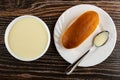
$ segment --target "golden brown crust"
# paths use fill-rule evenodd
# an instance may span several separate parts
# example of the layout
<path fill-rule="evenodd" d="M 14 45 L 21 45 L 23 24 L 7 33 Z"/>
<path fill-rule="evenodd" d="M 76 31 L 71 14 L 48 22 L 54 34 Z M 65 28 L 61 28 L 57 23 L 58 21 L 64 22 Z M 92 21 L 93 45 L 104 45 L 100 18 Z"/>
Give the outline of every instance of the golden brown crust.
<path fill-rule="evenodd" d="M 88 11 L 86 12 L 82 15 L 79 17 L 78 18 L 74 23 L 73 21 L 73 24 L 69 26 L 69 27 L 64 33 L 62 36 L 62 44 L 65 48 L 69 49 L 74 48 L 81 44 L 91 33 L 95 30 L 99 22 L 99 15 L 94 11 Z"/>

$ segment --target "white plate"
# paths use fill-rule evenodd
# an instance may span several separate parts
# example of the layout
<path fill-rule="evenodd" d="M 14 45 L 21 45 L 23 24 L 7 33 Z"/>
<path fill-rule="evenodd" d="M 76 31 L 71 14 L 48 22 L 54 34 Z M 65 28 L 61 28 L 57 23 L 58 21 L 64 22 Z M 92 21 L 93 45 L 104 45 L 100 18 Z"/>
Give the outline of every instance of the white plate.
<path fill-rule="evenodd" d="M 94 52 L 90 52 L 90 53 L 86 55 L 79 65 L 79 66 L 86 67 L 93 66 L 98 64 L 102 62 L 109 57 L 113 50 L 115 46 L 116 40 L 116 35 L 117 37 L 115 25 L 112 19 L 105 11 L 98 7 L 91 5 L 86 4 L 82 4 L 80 5 L 75 6 L 71 8 L 70 8 L 63 13 L 59 18 L 55 26 L 54 31 L 54 39 L 55 45 L 59 53 L 67 62 L 72 63 L 75 61 L 87 51 L 92 45 L 92 40 L 94 36 L 98 33 L 103 30 L 106 30 L 110 32 L 109 39 L 107 43 L 103 46 L 99 48 L 97 48 Z M 99 26 L 97 28 L 83 43 L 76 48 L 72 49 L 66 49 L 61 45 L 60 40 L 61 35 L 69 24 L 73 21 L 83 13 L 87 11 L 88 11 L 91 10 L 95 11 L 99 14 L 100 20 Z"/>

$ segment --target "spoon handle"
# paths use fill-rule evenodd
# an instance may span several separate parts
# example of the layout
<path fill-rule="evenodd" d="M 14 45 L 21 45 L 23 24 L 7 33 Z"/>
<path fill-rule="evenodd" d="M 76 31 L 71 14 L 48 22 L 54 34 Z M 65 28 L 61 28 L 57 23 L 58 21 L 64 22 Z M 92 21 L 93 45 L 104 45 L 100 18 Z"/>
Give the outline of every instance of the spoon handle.
<path fill-rule="evenodd" d="M 82 59 L 90 50 L 89 50 L 84 54 L 79 58 L 79 59 L 69 66 L 67 68 L 65 72 L 67 75 L 70 75 L 73 71 L 78 65 L 81 61 Z"/>

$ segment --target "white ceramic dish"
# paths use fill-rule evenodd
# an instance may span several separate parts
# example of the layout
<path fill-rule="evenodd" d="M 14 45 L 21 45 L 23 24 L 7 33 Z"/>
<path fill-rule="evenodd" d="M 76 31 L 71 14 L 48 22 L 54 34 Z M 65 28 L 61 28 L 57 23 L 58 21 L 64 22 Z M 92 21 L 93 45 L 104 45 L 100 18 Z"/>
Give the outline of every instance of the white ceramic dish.
<path fill-rule="evenodd" d="M 87 51 L 92 45 L 92 40 L 94 36 L 98 33 L 103 30 L 106 30 L 110 32 L 109 39 L 107 43 L 103 46 L 99 48 L 98 48 L 93 52 L 91 52 L 84 57 L 84 58 L 78 66 L 87 67 L 96 65 L 102 62 L 109 57 L 113 50 L 115 46 L 116 40 L 117 35 L 115 25 L 111 17 L 102 9 L 93 5 L 83 4 L 75 6 L 71 8 L 70 8 L 67 10 L 61 15 L 56 23 L 54 30 L 54 39 L 55 45 L 57 49 L 57 50 L 62 57 L 62 58 L 66 60 L 67 62 L 72 63 L 75 61 Z M 95 11 L 99 14 L 100 20 L 100 22 L 97 28 L 83 43 L 76 48 L 72 49 L 65 49 L 61 44 L 60 39 L 61 35 L 69 24 L 82 14 L 87 11 L 88 11 L 91 10 Z"/>
<path fill-rule="evenodd" d="M 25 16 L 21 16 L 14 19 L 8 26 L 5 32 L 5 36 L 4 39 L 5 37 L 4 41 L 5 39 L 5 44 L 7 49 L 12 56 L 19 60 L 24 61 L 32 61 L 37 59 L 43 56 L 47 50 L 50 44 L 50 33 L 48 27 L 43 20 L 35 16 L 27 15 L 23 15 Z M 30 59 L 22 59 L 15 55 L 10 48 L 8 42 L 8 36 L 11 29 L 15 23 L 19 20 L 23 18 L 27 18 L 26 17 L 34 18 L 41 22 L 44 26 L 47 32 L 48 37 L 48 41 L 46 47 L 42 53 L 39 54 L 41 55 L 34 57 L 36 58 Z"/>

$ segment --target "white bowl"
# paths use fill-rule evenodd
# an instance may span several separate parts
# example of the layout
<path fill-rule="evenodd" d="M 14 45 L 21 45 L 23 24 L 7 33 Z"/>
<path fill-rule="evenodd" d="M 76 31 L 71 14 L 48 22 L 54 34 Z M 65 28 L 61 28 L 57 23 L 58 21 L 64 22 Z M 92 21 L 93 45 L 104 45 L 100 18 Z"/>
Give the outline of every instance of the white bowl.
<path fill-rule="evenodd" d="M 35 16 L 29 15 L 23 15 L 25 16 L 21 16 L 14 19 L 8 26 L 5 32 L 5 37 L 4 35 L 5 40 L 4 38 L 5 42 L 5 45 L 10 54 L 17 59 L 23 61 L 32 61 L 37 59 L 43 56 L 48 49 L 48 48 L 50 44 L 50 33 L 48 27 L 45 22 L 41 19 Z M 11 29 L 15 23 L 19 20 L 23 18 L 25 18 L 28 17 L 34 18 L 40 21 L 44 26 L 47 32 L 48 37 L 48 41 L 46 47 L 42 53 L 39 54 L 41 55 L 34 57 L 36 58 L 28 59 L 22 59 L 14 54 L 10 48 L 8 42 L 8 36 Z"/>

